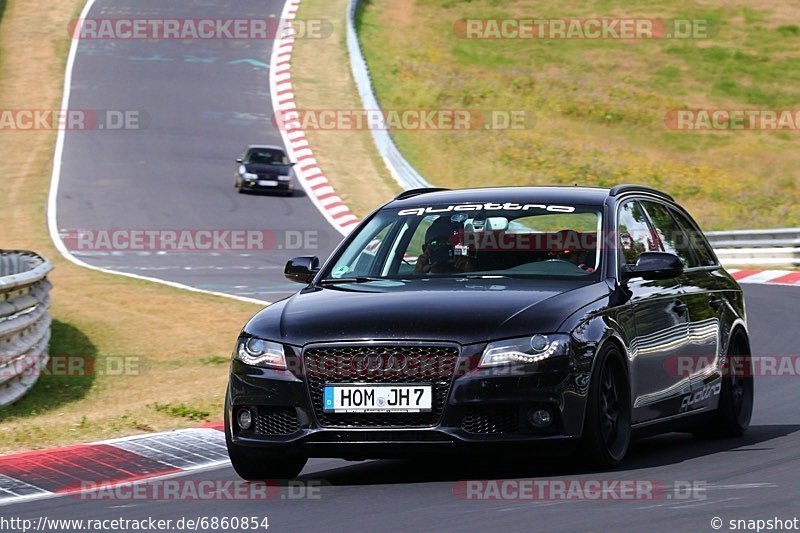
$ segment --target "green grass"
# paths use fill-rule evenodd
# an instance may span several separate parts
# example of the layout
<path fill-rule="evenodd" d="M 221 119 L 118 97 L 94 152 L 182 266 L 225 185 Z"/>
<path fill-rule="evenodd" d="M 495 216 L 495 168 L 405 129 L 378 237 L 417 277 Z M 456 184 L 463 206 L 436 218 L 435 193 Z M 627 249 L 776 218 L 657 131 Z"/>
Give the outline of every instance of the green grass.
<path fill-rule="evenodd" d="M 187 406 L 183 404 L 163 404 L 155 403 L 151 406 L 155 411 L 163 413 L 176 418 L 182 418 L 194 421 L 209 420 L 211 413 L 208 411 Z"/>
<path fill-rule="evenodd" d="M 521 109 L 536 117 L 521 130 L 440 132 L 394 131 L 393 135 L 402 152 L 434 185 L 469 188 L 484 185 L 574 184 L 606 186 L 622 182 L 637 182 L 660 187 L 674 194 L 708 230 L 800 225 L 800 152 L 797 145 L 800 132 L 732 131 L 703 132 L 673 131 L 663 123 L 668 111 L 682 109 L 795 109 L 800 98 L 800 26 L 786 23 L 800 12 L 791 1 L 759 2 L 731 1 L 722 6 L 700 0 L 671 2 L 609 1 L 544 3 L 527 0 L 505 3 L 492 0 L 428 0 L 412 2 L 367 2 L 360 11 L 357 22 L 378 97 L 383 108 L 504 110 Z M 710 37 L 702 39 L 614 40 L 477 40 L 458 37 L 452 26 L 461 18 L 575 18 L 604 17 L 706 20 Z"/>

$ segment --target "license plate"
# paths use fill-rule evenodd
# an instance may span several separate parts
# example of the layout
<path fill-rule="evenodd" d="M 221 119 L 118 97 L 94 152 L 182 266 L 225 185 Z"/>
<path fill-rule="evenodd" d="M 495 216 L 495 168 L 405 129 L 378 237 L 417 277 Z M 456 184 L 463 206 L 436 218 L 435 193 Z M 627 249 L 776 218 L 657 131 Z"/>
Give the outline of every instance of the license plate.
<path fill-rule="evenodd" d="M 352 413 L 383 412 L 404 412 L 409 413 L 428 412 L 432 411 L 432 387 L 428 385 L 376 385 L 345 384 L 341 385 L 328 385 L 324 387 L 323 407 L 325 412 Z"/>
<path fill-rule="evenodd" d="M 268 186 L 272 187 L 278 185 L 278 181 L 274 180 L 259 180 L 258 183 L 259 186 Z"/>

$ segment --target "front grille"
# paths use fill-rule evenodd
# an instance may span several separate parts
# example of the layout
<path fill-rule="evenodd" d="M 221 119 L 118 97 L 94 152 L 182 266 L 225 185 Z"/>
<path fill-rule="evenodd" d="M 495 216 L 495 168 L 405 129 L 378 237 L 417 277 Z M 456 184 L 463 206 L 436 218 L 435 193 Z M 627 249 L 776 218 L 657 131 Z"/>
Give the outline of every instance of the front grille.
<path fill-rule="evenodd" d="M 298 431 L 300 426 L 295 407 L 258 407 L 255 420 L 255 433 L 265 435 L 289 435 Z"/>
<path fill-rule="evenodd" d="M 324 427 L 428 427 L 437 425 L 440 421 L 456 366 L 459 352 L 455 346 L 409 345 L 404 346 L 388 345 L 314 347 L 305 351 L 306 374 L 311 399 L 318 423 Z M 424 413 L 328 413 L 323 411 L 324 385 L 336 383 L 423 384 L 432 384 L 432 411 Z"/>
<path fill-rule="evenodd" d="M 513 433 L 518 431 L 519 427 L 519 414 L 517 406 L 500 406 L 498 407 L 478 407 L 468 409 L 462 420 L 462 429 L 468 433 L 477 434 L 494 434 Z"/>

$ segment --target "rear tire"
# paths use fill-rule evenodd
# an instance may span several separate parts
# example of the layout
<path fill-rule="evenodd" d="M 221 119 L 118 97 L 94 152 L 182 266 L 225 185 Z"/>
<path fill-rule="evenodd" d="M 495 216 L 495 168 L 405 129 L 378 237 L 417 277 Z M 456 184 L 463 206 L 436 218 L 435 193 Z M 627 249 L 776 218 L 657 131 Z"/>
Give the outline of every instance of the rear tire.
<path fill-rule="evenodd" d="M 616 346 L 608 345 L 599 355 L 592 377 L 584 421 L 583 437 L 580 445 L 579 452 L 584 460 L 592 467 L 604 469 L 618 465 L 626 455 L 631 439 L 631 408 L 629 379 L 620 352 Z"/>
<path fill-rule="evenodd" d="M 739 333 L 733 341 L 727 355 L 728 366 L 722 379 L 718 408 L 714 413 L 711 421 L 696 429 L 691 433 L 698 439 L 724 438 L 742 436 L 747 430 L 751 420 L 754 396 L 754 388 L 749 344 L 744 334 Z"/>
<path fill-rule="evenodd" d="M 308 458 L 302 456 L 292 455 L 254 447 L 249 447 L 238 445 L 232 442 L 230 423 L 228 419 L 226 407 L 225 426 L 226 445 L 231 463 L 238 476 L 248 481 L 280 480 L 296 478 L 306 465 Z"/>

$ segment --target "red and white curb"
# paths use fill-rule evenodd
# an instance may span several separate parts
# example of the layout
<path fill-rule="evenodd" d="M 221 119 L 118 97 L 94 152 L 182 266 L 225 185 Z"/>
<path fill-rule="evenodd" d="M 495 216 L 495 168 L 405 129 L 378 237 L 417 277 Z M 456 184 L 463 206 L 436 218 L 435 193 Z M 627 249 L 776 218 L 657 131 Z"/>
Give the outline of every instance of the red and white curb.
<path fill-rule="evenodd" d="M 82 492 L 88 487 L 105 487 L 229 464 L 224 435 L 220 422 L 204 427 L 128 437 L 81 445 L 4 456 L 0 456 L 0 506 L 21 501 Z"/>
<path fill-rule="evenodd" d="M 725 269 L 739 282 L 745 284 L 767 284 L 791 286 L 800 286 L 800 272 L 796 271 L 776 270 L 762 270 L 740 269 Z"/>
<path fill-rule="evenodd" d="M 309 198 L 331 224 L 344 235 L 348 234 L 359 221 L 332 186 L 314 156 L 308 140 L 299 120 L 292 81 L 291 64 L 295 40 L 293 35 L 277 38 L 272 52 L 270 74 L 270 89 L 274 114 L 279 118 L 276 123 L 292 160 L 297 162 L 295 172 L 299 182 L 306 192 Z M 301 0 L 287 0 L 280 20 L 291 21 L 295 19 Z"/>

